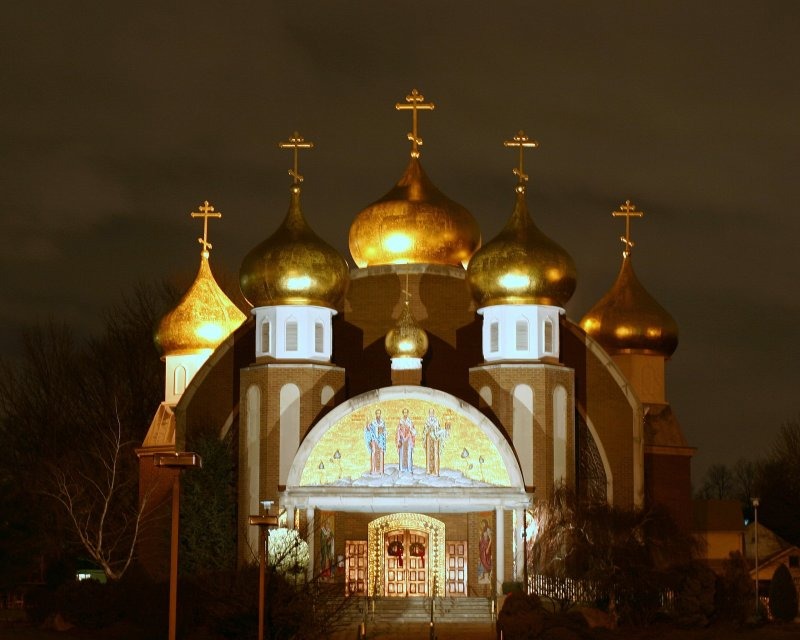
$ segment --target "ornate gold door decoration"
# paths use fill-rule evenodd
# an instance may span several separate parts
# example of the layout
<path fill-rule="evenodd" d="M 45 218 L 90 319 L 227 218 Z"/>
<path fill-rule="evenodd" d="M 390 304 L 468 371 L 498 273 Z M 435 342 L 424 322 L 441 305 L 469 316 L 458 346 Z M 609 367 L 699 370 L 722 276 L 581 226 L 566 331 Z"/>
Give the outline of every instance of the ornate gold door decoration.
<path fill-rule="evenodd" d="M 369 565 L 367 594 L 373 596 L 443 596 L 445 581 L 445 528 L 443 522 L 422 514 L 399 513 L 377 518 L 368 525 L 368 543 Z"/>

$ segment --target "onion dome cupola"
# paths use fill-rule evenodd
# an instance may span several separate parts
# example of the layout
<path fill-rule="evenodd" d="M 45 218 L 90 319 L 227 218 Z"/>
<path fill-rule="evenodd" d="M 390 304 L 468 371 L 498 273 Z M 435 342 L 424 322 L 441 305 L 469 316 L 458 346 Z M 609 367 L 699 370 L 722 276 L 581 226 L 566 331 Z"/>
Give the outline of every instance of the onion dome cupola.
<path fill-rule="evenodd" d="M 581 327 L 611 355 L 628 354 L 659 355 L 668 358 L 676 350 L 678 342 L 678 328 L 674 319 L 647 291 L 638 279 L 633 269 L 631 255 L 634 244 L 630 234 L 630 221 L 632 217 L 643 217 L 643 213 L 636 210 L 629 200 L 613 213 L 613 217 L 626 217 L 625 235 L 620 238 L 625 247 L 620 271 L 613 286 L 591 309 L 580 322 Z"/>
<path fill-rule="evenodd" d="M 512 171 L 517 178 L 515 207 L 510 219 L 498 235 L 477 251 L 470 261 L 467 270 L 467 281 L 480 313 L 484 316 L 483 337 L 484 357 L 486 361 L 511 359 L 516 360 L 557 360 L 559 356 L 558 315 L 564 313 L 563 307 L 573 294 L 576 284 L 576 268 L 572 258 L 562 247 L 541 232 L 530 217 L 526 200 L 526 184 L 528 177 L 524 172 L 524 149 L 538 147 L 538 143 L 529 139 L 521 130 L 513 139 L 504 142 L 504 146 L 519 149 L 519 166 Z"/>
<path fill-rule="evenodd" d="M 225 295 L 214 279 L 209 263 L 211 244 L 208 240 L 208 218 L 221 218 L 221 214 L 206 200 L 198 212 L 192 212 L 191 217 L 204 219 L 203 237 L 198 239 L 202 246 L 200 266 L 195 280 L 174 308 L 162 318 L 154 336 L 155 342 L 161 351 L 167 367 L 165 393 L 165 402 L 176 403 L 185 388 L 208 357 L 246 318 L 245 314 Z"/>
<path fill-rule="evenodd" d="M 247 254 L 240 267 L 240 285 L 245 298 L 253 305 L 257 323 L 256 342 L 256 355 L 284 359 L 305 359 L 328 362 L 332 349 L 331 320 L 347 289 L 349 274 L 346 262 L 336 250 L 316 235 L 304 218 L 301 207 L 301 185 L 303 179 L 298 170 L 298 150 L 313 148 L 313 143 L 306 142 L 296 131 L 288 142 L 278 144 L 280 148 L 294 150 L 294 168 L 288 171 L 293 178 L 288 213 L 277 230 Z"/>
<path fill-rule="evenodd" d="M 426 331 L 418 325 L 411 312 L 408 288 L 408 276 L 406 276 L 406 289 L 404 293 L 406 297 L 399 317 L 396 324 L 387 334 L 385 338 L 385 349 L 391 360 L 391 365 L 394 380 L 396 371 L 417 371 L 413 379 L 403 375 L 403 382 L 419 384 L 421 380 L 421 373 L 422 359 L 427 352 L 429 343 Z"/>
<path fill-rule="evenodd" d="M 420 147 L 423 142 L 418 133 L 418 110 L 434 110 L 434 104 L 424 102 L 424 98 L 415 88 L 406 98 L 406 103 L 396 103 L 396 110 L 410 110 L 412 114 L 412 131 L 407 135 L 411 145 L 411 157 L 404 173 L 395 186 L 384 196 L 361 211 L 352 223 L 349 234 L 349 248 L 355 263 L 361 268 L 378 265 L 403 264 L 434 264 L 464 267 L 481 243 L 480 228 L 469 211 L 440 192 L 425 173 L 420 162 Z"/>

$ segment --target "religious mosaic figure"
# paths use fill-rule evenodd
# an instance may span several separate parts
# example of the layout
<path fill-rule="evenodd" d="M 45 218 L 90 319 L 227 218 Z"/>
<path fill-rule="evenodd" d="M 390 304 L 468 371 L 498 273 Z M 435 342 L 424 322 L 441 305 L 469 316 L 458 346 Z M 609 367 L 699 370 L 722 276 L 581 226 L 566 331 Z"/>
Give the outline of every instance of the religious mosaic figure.
<path fill-rule="evenodd" d="M 364 435 L 365 442 L 370 458 L 370 474 L 375 475 L 382 475 L 384 472 L 384 462 L 386 446 L 386 428 L 385 421 L 381 418 L 382 413 L 380 409 L 375 410 L 375 419 L 366 425 Z"/>
<path fill-rule="evenodd" d="M 426 455 L 426 474 L 439 476 L 440 472 L 440 457 L 445 445 L 446 440 L 449 436 L 449 428 L 450 424 L 447 420 L 445 426 L 442 426 L 433 409 L 431 408 L 428 413 L 423 433 L 424 443 Z"/>
<path fill-rule="evenodd" d="M 323 525 L 320 531 L 320 578 L 325 579 L 332 579 L 334 571 L 334 534 L 330 527 L 327 520 Z"/>
<path fill-rule="evenodd" d="M 413 422 L 410 417 L 408 408 L 402 409 L 402 416 L 398 423 L 396 435 L 396 443 L 398 451 L 399 463 L 399 471 L 409 473 L 413 472 L 413 453 L 415 444 L 416 432 Z"/>
<path fill-rule="evenodd" d="M 488 520 L 484 518 L 481 521 L 481 531 L 478 545 L 479 549 L 478 578 L 479 583 L 491 583 L 492 561 L 492 532 L 489 527 Z"/>

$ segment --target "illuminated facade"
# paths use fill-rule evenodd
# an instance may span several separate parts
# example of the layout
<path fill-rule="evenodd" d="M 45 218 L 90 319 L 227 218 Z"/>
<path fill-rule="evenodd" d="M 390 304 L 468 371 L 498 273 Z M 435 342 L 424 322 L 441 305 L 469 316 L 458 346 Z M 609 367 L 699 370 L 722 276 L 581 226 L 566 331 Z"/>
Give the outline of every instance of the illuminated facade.
<path fill-rule="evenodd" d="M 265 500 L 278 504 L 284 526 L 299 529 L 309 542 L 309 577 L 340 582 L 347 593 L 383 596 L 493 595 L 504 581 L 522 580 L 524 510 L 561 482 L 573 487 L 583 498 L 629 507 L 661 501 L 680 518 L 690 513 L 689 449 L 664 395 L 664 363 L 677 345 L 677 328 L 663 309 L 654 315 L 650 295 L 627 275 L 579 325 L 566 317 L 564 306 L 577 284 L 574 263 L 568 253 L 536 227 L 527 209 L 523 151 L 536 145 L 521 132 L 505 145 L 519 151 L 514 207 L 501 234 L 481 246 L 480 231 L 470 213 L 438 191 L 421 167 L 417 111 L 433 109 L 415 90 L 398 108 L 412 110 L 411 159 L 400 181 L 386 195 L 355 216 L 348 236 L 355 267 L 348 270 L 343 259 L 308 227 L 302 213 L 298 151 L 312 147 L 296 133 L 284 146 L 295 153 L 287 216 L 277 230 L 244 258 L 240 274 L 241 288 L 253 307 L 250 319 L 226 337 L 187 382 L 185 392 L 167 400 L 140 451 L 144 470 L 148 452 L 163 448 L 191 449 L 192 440 L 203 430 L 237 439 L 239 561 L 253 562 L 258 533 L 246 523 Z M 632 275 L 629 229 L 622 272 Z M 640 341 L 642 322 L 649 340 Z"/>

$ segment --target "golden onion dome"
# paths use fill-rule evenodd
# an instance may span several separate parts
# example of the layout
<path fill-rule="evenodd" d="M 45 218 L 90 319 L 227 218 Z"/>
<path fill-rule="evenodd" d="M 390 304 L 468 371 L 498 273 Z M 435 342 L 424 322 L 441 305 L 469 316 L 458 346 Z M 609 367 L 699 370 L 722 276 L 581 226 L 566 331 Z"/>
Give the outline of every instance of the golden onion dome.
<path fill-rule="evenodd" d="M 478 224 L 468 210 L 442 194 L 425 174 L 418 157 L 412 157 L 401 179 L 384 197 L 365 208 L 355 218 L 349 232 L 349 248 L 355 262 L 360 267 L 393 264 L 438 264 L 464 267 L 480 245 L 481 239 Z"/>
<path fill-rule="evenodd" d="M 533 222 L 528 212 L 524 189 L 518 186 L 514 212 L 503 230 L 494 238 L 477 251 L 470 261 L 467 270 L 467 281 L 478 307 L 511 304 L 533 304 L 563 307 L 573 294 L 576 286 L 576 269 L 573 259 L 563 248 L 540 231 Z"/>
<path fill-rule="evenodd" d="M 415 321 L 409 307 L 409 302 L 406 300 L 397 323 L 387 334 L 385 340 L 385 347 L 388 354 L 391 358 L 422 358 L 428 350 L 428 335 Z"/>
<path fill-rule="evenodd" d="M 613 286 L 592 308 L 580 321 L 580 326 L 610 354 L 631 353 L 660 355 L 668 357 L 675 351 L 678 343 L 678 328 L 674 319 L 646 290 L 636 276 L 632 266 L 630 255 L 625 255 L 619 274 Z"/>
<path fill-rule="evenodd" d="M 344 294 L 348 283 L 349 273 L 346 262 L 336 250 L 318 237 L 308 225 L 302 213 L 300 203 L 300 186 L 296 183 L 292 187 L 288 213 L 279 228 L 268 238 L 251 250 L 243 260 L 240 270 L 240 286 L 245 298 L 255 307 L 283 305 L 303 305 L 336 308 Z"/>
<path fill-rule="evenodd" d="M 678 328 L 674 319 L 646 290 L 636 276 L 631 263 L 631 251 L 634 244 L 631 238 L 630 226 L 631 218 L 640 218 L 644 216 L 628 199 L 612 216 L 625 218 L 626 225 L 625 234 L 620 239 L 625 245 L 621 269 L 613 286 L 592 308 L 579 323 L 586 333 L 596 340 L 611 354 L 629 353 L 662 355 L 668 358 L 675 350 L 678 343 Z"/>
<path fill-rule="evenodd" d="M 175 308 L 164 316 L 159 325 L 155 334 L 155 342 L 165 356 L 194 354 L 212 351 L 246 320 L 246 316 L 224 293 L 217 284 L 210 269 L 207 249 L 203 250 L 199 271 L 192 285 L 183 296 Z"/>

